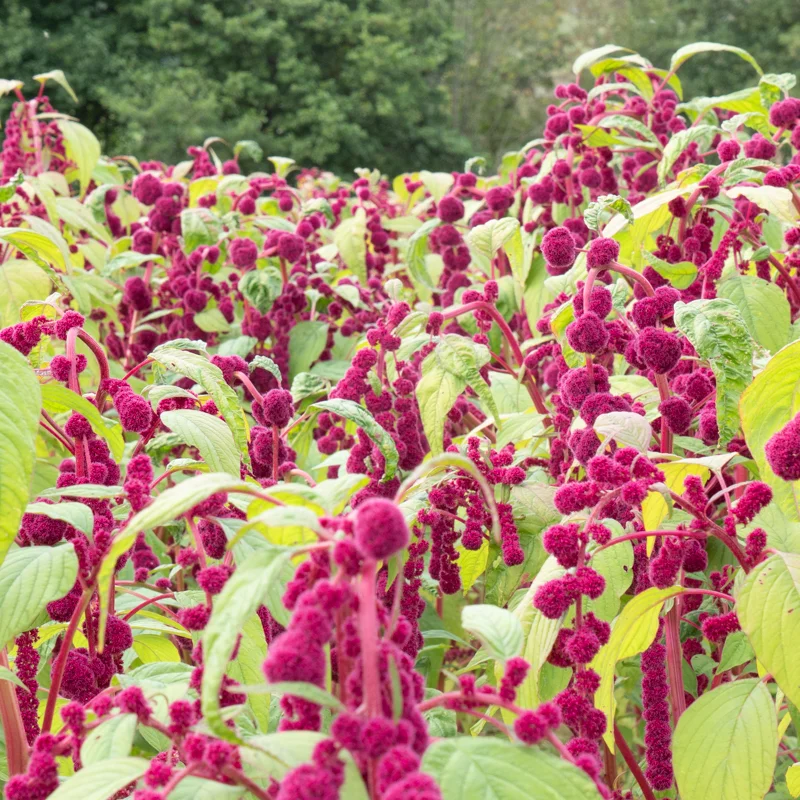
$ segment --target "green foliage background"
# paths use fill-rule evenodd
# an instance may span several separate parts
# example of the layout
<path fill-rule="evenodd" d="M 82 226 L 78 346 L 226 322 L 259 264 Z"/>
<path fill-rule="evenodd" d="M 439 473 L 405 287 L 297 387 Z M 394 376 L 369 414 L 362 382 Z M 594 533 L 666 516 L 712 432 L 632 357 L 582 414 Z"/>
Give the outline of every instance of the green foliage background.
<path fill-rule="evenodd" d="M 6 35 L 0 53 L 0 77 L 28 80 L 32 74 L 61 67 L 79 96 L 79 107 L 59 91 L 59 109 L 74 113 L 102 138 L 105 151 L 181 160 L 187 147 L 211 136 L 256 139 L 268 153 L 284 155 L 342 173 L 367 164 L 394 174 L 422 165 L 435 170 L 460 168 L 466 156 L 481 154 L 494 161 L 504 150 L 521 145 L 540 129 L 554 83 L 569 79 L 571 61 L 581 52 L 609 41 L 635 49 L 661 66 L 680 45 L 703 39 L 746 47 L 769 72 L 797 71 L 800 58 L 800 3 L 796 0 L 774 0 L 767 6 L 746 0 L 471 0 L 234 0 L 208 2 L 193 0 L 5 0 L 2 13 Z M 738 59 L 709 55 L 694 58 L 681 75 L 689 95 L 721 95 L 753 80 L 749 67 Z"/>

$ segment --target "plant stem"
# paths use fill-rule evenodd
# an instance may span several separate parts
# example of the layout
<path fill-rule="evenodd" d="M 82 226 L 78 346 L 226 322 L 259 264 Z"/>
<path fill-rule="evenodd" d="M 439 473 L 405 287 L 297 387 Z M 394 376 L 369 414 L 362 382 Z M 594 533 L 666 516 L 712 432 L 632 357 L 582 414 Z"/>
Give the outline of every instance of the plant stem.
<path fill-rule="evenodd" d="M 6 758 L 9 777 L 26 772 L 28 760 L 28 749 L 26 733 L 22 719 L 14 684 L 3 679 L 0 683 L 0 721 L 2 725 L 5 741 Z M 6 649 L 1 649 L 0 654 L 0 665 L 8 669 L 9 665 Z"/>
<path fill-rule="evenodd" d="M 65 669 L 68 656 L 74 636 L 77 631 L 81 619 L 94 593 L 94 587 L 90 586 L 84 592 L 72 615 L 63 639 L 54 668 L 42 725 L 42 733 L 49 733 L 51 729 L 58 695 Z"/>
<path fill-rule="evenodd" d="M 622 734 L 616 724 L 614 724 L 614 740 L 622 755 L 624 760 L 637 782 L 641 790 L 645 800 L 656 800 L 655 795 L 637 761 Z"/>

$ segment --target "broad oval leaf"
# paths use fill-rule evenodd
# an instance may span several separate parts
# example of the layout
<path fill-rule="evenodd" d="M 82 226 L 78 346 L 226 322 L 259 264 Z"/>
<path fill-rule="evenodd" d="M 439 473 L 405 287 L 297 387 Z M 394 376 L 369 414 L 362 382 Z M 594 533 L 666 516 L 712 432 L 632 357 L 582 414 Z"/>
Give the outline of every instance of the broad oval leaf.
<path fill-rule="evenodd" d="M 703 695 L 684 712 L 679 721 L 673 738 L 673 766 L 681 798 L 685 800 L 762 800 L 772 782 L 778 746 L 777 722 L 774 703 L 767 687 L 759 679 L 748 679 L 721 685 Z"/>
<path fill-rule="evenodd" d="M 72 544 L 66 544 L 55 547 L 24 547 L 11 552 L 0 567 L 0 596 L 3 610 L 0 616 L 0 648 L 20 633 L 31 629 L 47 604 L 66 595 L 73 586 L 77 577 L 78 561 Z"/>
<path fill-rule="evenodd" d="M 232 433 L 224 421 L 210 414 L 195 410 L 181 409 L 161 413 L 161 419 L 165 425 L 179 436 L 186 443 L 198 449 L 202 457 L 213 471 L 227 473 L 238 477 L 240 473 L 240 461 Z"/>
<path fill-rule="evenodd" d="M 425 752 L 421 769 L 435 779 L 439 784 L 444 800 L 573 800 L 597 800 L 600 796 L 592 780 L 579 769 L 557 756 L 538 748 L 525 746 L 497 738 L 483 738 L 460 736 L 434 742 Z"/>
<path fill-rule="evenodd" d="M 765 446 L 772 435 L 785 426 L 800 410 L 800 341 L 788 345 L 775 354 L 742 395 L 739 408 L 742 427 L 747 444 L 758 466 L 760 479 L 772 487 L 774 500 L 791 521 L 800 521 L 800 481 L 785 481 L 774 474 L 766 459 Z"/>
<path fill-rule="evenodd" d="M 736 598 L 736 609 L 742 628 L 747 635 L 759 661 L 773 676 L 782 690 L 795 705 L 800 705 L 800 555 L 791 553 L 776 553 L 755 567 L 748 575 Z"/>
<path fill-rule="evenodd" d="M 129 756 L 132 748 L 138 720 L 135 714 L 129 713 L 123 713 L 109 718 L 92 730 L 86 737 L 80 749 L 81 760 L 84 769 L 95 763 L 117 758 Z"/>
<path fill-rule="evenodd" d="M 486 648 L 492 657 L 498 660 L 505 661 L 519 654 L 523 643 L 523 631 L 519 620 L 512 612 L 497 606 L 483 604 L 467 606 L 462 609 L 462 627 L 477 637 Z"/>
<path fill-rule="evenodd" d="M 397 448 L 389 432 L 377 423 L 371 413 L 354 401 L 342 399 L 333 399 L 314 403 L 312 407 L 333 413 L 358 425 L 377 445 L 385 461 L 384 480 L 389 480 L 394 476 L 399 458 Z"/>
<path fill-rule="evenodd" d="M 595 695 L 595 706 L 606 714 L 606 729 L 603 738 L 613 753 L 614 747 L 613 727 L 616 704 L 614 696 L 614 677 L 617 662 L 642 652 L 652 643 L 658 629 L 658 619 L 663 604 L 666 600 L 679 594 L 684 590 L 680 586 L 663 589 L 652 587 L 637 595 L 625 605 L 622 612 L 614 622 L 608 643 L 602 647 L 590 665 L 600 676 L 600 685 Z"/>
<path fill-rule="evenodd" d="M 100 761 L 85 767 L 69 778 L 63 783 L 49 796 L 50 800 L 107 800 L 116 793 L 141 777 L 149 766 L 149 761 L 141 758 L 127 757 Z"/>
<path fill-rule="evenodd" d="M 18 532 L 20 520 L 28 500 L 29 486 L 33 472 L 39 413 L 41 409 L 41 394 L 38 382 L 26 359 L 13 347 L 4 342 L 0 342 L 0 510 L 0 565 Z"/>

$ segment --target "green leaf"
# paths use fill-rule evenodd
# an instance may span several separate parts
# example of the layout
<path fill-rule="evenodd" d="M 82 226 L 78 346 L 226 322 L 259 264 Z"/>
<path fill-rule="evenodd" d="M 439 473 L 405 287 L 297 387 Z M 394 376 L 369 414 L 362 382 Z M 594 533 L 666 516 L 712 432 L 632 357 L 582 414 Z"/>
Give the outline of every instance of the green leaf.
<path fill-rule="evenodd" d="M 137 716 L 131 713 L 122 713 L 108 719 L 92 730 L 87 736 L 81 747 L 80 754 L 83 768 L 105 760 L 129 756 L 131 752 L 138 721 Z"/>
<path fill-rule="evenodd" d="M 647 452 L 653 434 L 652 427 L 645 417 L 639 415 L 634 412 L 608 412 L 599 416 L 596 420 L 594 426 L 597 433 L 608 439 L 613 439 L 623 446 L 630 446 L 643 453 Z"/>
<path fill-rule="evenodd" d="M 466 238 L 467 243 L 482 255 L 491 260 L 499 249 L 505 246 L 520 229 L 519 221 L 512 217 L 506 217 L 499 219 L 493 219 L 472 228 Z"/>
<path fill-rule="evenodd" d="M 246 300 L 263 315 L 268 312 L 282 291 L 282 279 L 279 271 L 273 267 L 267 267 L 263 269 L 250 270 L 244 274 L 238 284 L 238 288 Z"/>
<path fill-rule="evenodd" d="M 736 610 L 743 630 L 747 635 L 759 661 L 774 678 L 789 699 L 797 706 L 800 701 L 800 611 L 800 555 L 779 552 L 757 565 L 749 574 L 737 595 Z"/>
<path fill-rule="evenodd" d="M 743 275 L 734 269 L 729 276 L 717 285 L 717 296 L 735 303 L 753 339 L 773 354 L 790 341 L 791 325 L 791 309 L 785 294 L 778 286 L 751 275 Z"/>
<path fill-rule="evenodd" d="M 249 463 L 248 441 L 245 420 L 237 393 L 225 382 L 221 370 L 209 362 L 205 356 L 177 348 L 174 341 L 165 346 L 159 346 L 149 356 L 169 370 L 187 376 L 203 387 L 213 399 L 220 413 L 233 434 L 234 440 L 245 462 Z"/>
<path fill-rule="evenodd" d="M 190 254 L 199 247 L 217 244 L 218 239 L 217 224 L 211 212 L 204 208 L 191 208 L 182 210 L 180 215 L 181 225 L 181 233 L 186 254 Z"/>
<path fill-rule="evenodd" d="M 328 324 L 318 320 L 308 320 L 299 323 L 292 328 L 289 337 L 289 378 L 290 382 L 298 373 L 307 372 L 322 353 L 326 346 L 328 337 Z"/>
<path fill-rule="evenodd" d="M 0 228 L 0 240 L 11 244 L 40 267 L 53 279 L 57 278 L 54 269 L 66 270 L 66 264 L 61 250 L 58 244 L 42 233 L 31 230 L 19 228 Z"/>
<path fill-rule="evenodd" d="M 48 80 L 53 80 L 65 90 L 76 104 L 79 102 L 77 97 L 74 91 L 68 82 L 63 70 L 53 70 L 43 73 L 38 74 L 33 76 L 34 80 L 38 81 L 43 84 Z"/>
<path fill-rule="evenodd" d="M 245 686 L 242 691 L 249 695 L 260 694 L 280 696 L 289 695 L 302 698 L 318 705 L 329 708 L 338 709 L 343 708 L 342 703 L 336 697 L 325 690 L 313 684 L 305 682 L 279 682 L 279 683 Z"/>
<path fill-rule="evenodd" d="M 92 174 L 101 154 L 101 150 L 99 142 L 95 136 L 89 129 L 77 122 L 69 120 L 59 119 L 58 124 L 65 141 L 67 158 L 76 165 L 81 191 L 83 197 L 92 178 Z"/>
<path fill-rule="evenodd" d="M 282 383 L 282 378 L 280 370 L 277 364 L 269 357 L 257 354 L 249 364 L 249 371 L 252 372 L 258 368 L 262 368 L 266 370 L 275 377 L 279 385 Z"/>
<path fill-rule="evenodd" d="M 281 732 L 256 736 L 248 738 L 247 745 L 241 748 L 241 757 L 248 773 L 266 779 L 273 778 L 278 782 L 293 768 L 309 762 L 317 745 L 329 738 L 324 734 L 307 731 L 285 731 Z M 339 790 L 341 800 L 368 800 L 368 795 L 359 771 L 347 750 L 342 750 L 340 756 L 345 762 L 344 783 Z"/>
<path fill-rule="evenodd" d="M 774 474 L 766 459 L 765 446 L 770 438 L 800 412 L 800 340 L 788 345 L 775 354 L 742 395 L 740 406 L 741 423 L 747 444 L 758 466 L 760 480 L 772 487 L 774 500 L 790 521 L 800 522 L 800 481 L 785 481 Z"/>
<path fill-rule="evenodd" d="M 432 354 L 423 361 L 421 380 L 417 384 L 415 392 L 425 433 L 433 456 L 443 453 L 443 432 L 447 415 L 466 386 L 465 381 L 439 367 L 434 361 L 430 361 Z"/>
<path fill-rule="evenodd" d="M 291 387 L 291 392 L 293 401 L 296 405 L 302 400 L 308 397 L 326 393 L 327 381 L 314 373 L 302 372 L 294 377 Z"/>
<path fill-rule="evenodd" d="M 0 680 L 4 680 L 10 682 L 19 687 L 27 691 L 27 687 L 15 673 L 5 666 L 0 666 Z"/>
<path fill-rule="evenodd" d="M 682 64 L 695 55 L 706 52 L 730 52 L 735 54 L 750 64 L 760 75 L 762 71 L 755 59 L 744 49 L 730 45 L 708 42 L 696 42 L 680 48 L 673 54 L 670 64 L 670 72 L 676 72 Z"/>
<path fill-rule="evenodd" d="M 720 445 L 725 445 L 738 433 L 739 427 L 738 403 L 740 398 L 752 379 L 753 344 L 746 326 L 737 307 L 730 300 L 715 299 L 711 300 L 697 300 L 687 304 L 680 302 L 676 304 L 674 314 L 676 325 L 687 337 L 701 358 L 707 361 L 713 370 L 716 381 L 716 406 Z"/>
<path fill-rule="evenodd" d="M 501 419 L 495 400 L 488 385 L 480 374 L 479 369 L 489 362 L 490 356 L 486 346 L 475 344 L 465 337 L 453 334 L 442 335 L 439 342 L 433 352 L 427 358 L 433 357 L 444 370 L 464 380 L 466 384 L 477 393 L 483 404 L 485 410 L 493 416 L 497 427 L 501 429 Z"/>
<path fill-rule="evenodd" d="M 611 622 L 618 613 L 620 605 L 620 599 L 630 586 L 633 579 L 633 564 L 634 558 L 632 545 L 630 541 L 622 541 L 612 547 L 606 548 L 592 555 L 591 566 L 605 578 L 606 586 L 602 595 L 596 600 L 589 599 L 585 601 L 587 610 L 592 611 L 602 620 Z M 622 535 L 622 529 L 611 520 L 601 520 L 601 523 L 612 529 L 619 528 L 614 535 Z"/>
<path fill-rule="evenodd" d="M 399 456 L 395 443 L 390 434 L 378 424 L 370 413 L 359 404 L 353 401 L 342 399 L 333 399 L 314 403 L 312 407 L 333 413 L 358 425 L 377 445 L 385 461 L 384 480 L 388 480 L 393 477 L 397 468 Z"/>
<path fill-rule="evenodd" d="M 98 571 L 98 593 L 101 605 L 100 641 L 104 638 L 110 591 L 117 559 L 131 547 L 139 533 L 165 524 L 179 517 L 191 508 L 215 493 L 246 489 L 249 485 L 228 474 L 220 473 L 209 473 L 190 478 L 164 491 L 149 505 L 134 515 L 116 536 Z"/>
<path fill-rule="evenodd" d="M 218 308 L 208 308 L 194 315 L 194 322 L 200 330 L 210 333 L 222 333 L 226 332 L 230 329 L 230 325 L 222 313 Z"/>
<path fill-rule="evenodd" d="M 762 800 L 772 783 L 778 747 L 777 723 L 774 704 L 769 689 L 758 679 L 746 679 L 722 685 L 702 695 L 682 714 L 675 731 L 673 742 L 673 768 L 682 800 Z"/>
<path fill-rule="evenodd" d="M 366 286 L 367 280 L 367 274 L 366 257 L 367 253 L 366 236 L 366 215 L 364 210 L 359 208 L 354 216 L 341 222 L 334 230 L 334 242 L 342 260 L 360 282 L 362 286 Z"/>
<path fill-rule="evenodd" d="M 138 267 L 148 262 L 163 263 L 163 257 L 153 254 L 145 254 L 132 251 L 127 251 L 113 256 L 105 265 L 102 270 L 102 275 L 110 275 L 118 271 Z"/>
<path fill-rule="evenodd" d="M 16 189 L 25 181 L 25 177 L 22 171 L 18 169 L 9 181 L 0 185 L 0 203 L 7 203 L 16 193 Z"/>
<path fill-rule="evenodd" d="M 0 343 L 0 565 L 18 533 L 20 520 L 28 500 L 29 488 L 34 469 L 39 414 L 41 407 L 41 396 L 39 384 L 28 362 L 16 349 L 4 342 Z"/>
<path fill-rule="evenodd" d="M 185 442 L 199 450 L 202 457 L 214 472 L 224 472 L 238 477 L 240 473 L 240 458 L 230 428 L 219 418 L 199 411 L 182 409 L 161 413 L 161 421 Z"/>
<path fill-rule="evenodd" d="M 74 585 L 77 575 L 78 562 L 72 545 L 66 544 L 54 547 L 28 547 L 15 550 L 8 555 L 0 568 L 0 594 L 3 604 L 3 612 L 0 616 L 0 648 L 18 634 L 31 628 L 48 603 L 64 597 Z"/>
<path fill-rule="evenodd" d="M 549 556 L 512 613 L 519 621 L 522 629 L 524 642 L 521 654 L 531 665 L 525 679 L 518 689 L 517 696 L 517 703 L 521 708 L 530 709 L 536 708 L 541 702 L 539 687 L 540 672 L 546 661 L 563 623 L 562 619 L 551 620 L 544 616 L 533 604 L 533 598 L 539 587 L 548 581 L 560 578 L 565 574 L 564 568 L 559 565 L 553 556 Z"/>
<path fill-rule="evenodd" d="M 794 206 L 792 192 L 787 188 L 772 186 L 748 186 L 738 185 L 727 189 L 728 196 L 732 198 L 743 196 L 781 221 L 790 225 L 795 225 L 800 218 L 800 214 Z"/>
<path fill-rule="evenodd" d="M 633 211 L 629 202 L 625 199 L 617 195 L 611 194 L 600 196 L 597 200 L 590 203 L 584 212 L 584 219 L 589 230 L 599 231 L 603 225 L 604 221 L 608 221 L 606 217 L 608 215 L 612 216 L 616 213 L 621 214 L 630 224 L 634 223 Z"/>
<path fill-rule="evenodd" d="M 115 459 L 121 459 L 124 451 L 124 443 L 121 426 L 113 421 L 105 419 L 94 404 L 62 384 L 52 381 L 41 386 L 41 392 L 44 409 L 52 413 L 62 413 L 68 411 L 74 411 L 85 417 L 95 433 L 106 441 Z"/>
<path fill-rule="evenodd" d="M 499 738 L 483 738 L 467 736 L 459 736 L 434 742 L 425 752 L 421 769 L 436 780 L 441 789 L 443 800 L 547 800 L 598 800 L 600 796 L 592 780 L 578 768 L 551 753 L 535 747 L 528 747 Z"/>
<path fill-rule="evenodd" d="M 407 247 L 405 255 L 407 268 L 414 282 L 430 289 L 434 289 L 435 285 L 428 274 L 425 261 L 425 256 L 428 250 L 427 244 L 430 233 L 442 223 L 438 218 L 431 218 L 424 223 L 407 239 Z"/>
<path fill-rule="evenodd" d="M 736 631 L 728 636 L 725 641 L 722 654 L 717 671 L 718 673 L 722 673 L 733 668 L 749 662 L 754 656 L 754 652 L 744 632 L 742 631 Z"/>
<path fill-rule="evenodd" d="M 697 268 L 692 262 L 686 261 L 675 263 L 670 263 L 659 258 L 643 247 L 642 250 L 642 255 L 645 261 L 660 275 L 667 280 L 677 289 L 682 290 L 687 288 L 695 282 L 698 272 Z"/>
<path fill-rule="evenodd" d="M 45 297 L 49 294 L 51 287 L 51 279 L 34 262 L 20 259 L 12 259 L 0 264 L 0 325 L 6 327 L 14 324 L 19 321 L 19 312 L 24 303 Z"/>
<path fill-rule="evenodd" d="M 238 158 L 241 154 L 247 158 L 257 162 L 263 160 L 263 151 L 259 144 L 252 140 L 241 140 L 235 143 L 233 150 L 234 156 Z"/>
<path fill-rule="evenodd" d="M 149 766 L 150 761 L 140 758 L 128 757 L 104 760 L 85 767 L 66 780 L 49 796 L 49 800 L 107 800 L 116 793 L 141 777 Z"/>
<path fill-rule="evenodd" d="M 243 787 L 233 784 L 225 784 L 212 780 L 190 776 L 181 781 L 169 794 L 169 800 L 234 800 L 243 796 L 246 791 Z"/>
<path fill-rule="evenodd" d="M 661 183 L 665 183 L 675 162 L 690 143 L 695 142 L 706 137 L 710 138 L 719 130 L 714 126 L 700 124 L 684 129 L 672 135 L 663 152 L 657 168 L 658 179 Z"/>
<path fill-rule="evenodd" d="M 241 629 L 245 623 L 256 611 L 259 606 L 266 604 L 268 608 L 274 608 L 276 603 L 280 603 L 280 588 L 276 579 L 282 569 L 289 559 L 289 553 L 277 549 L 255 553 L 246 563 L 240 564 L 219 595 L 215 596 L 212 615 L 202 635 L 204 655 L 204 672 L 201 693 L 201 704 L 205 721 L 216 735 L 227 740 L 237 741 L 239 737 L 224 723 L 219 703 L 220 688 Z"/>
<path fill-rule="evenodd" d="M 759 82 L 759 89 L 761 96 L 763 107 L 768 108 L 784 96 L 788 96 L 791 90 L 796 85 L 797 77 L 791 73 L 776 74 L 770 73 L 762 76 Z"/>
<path fill-rule="evenodd" d="M 461 618 L 463 628 L 477 637 L 495 660 L 505 661 L 519 654 L 523 644 L 523 633 L 519 618 L 506 609 L 491 605 L 471 605 L 463 607 Z"/>
<path fill-rule="evenodd" d="M 613 53 L 621 51 L 632 52 L 627 48 L 611 44 L 608 44 L 588 51 L 584 53 L 575 60 L 572 66 L 572 72 L 578 77 L 582 71 L 598 61 Z"/>
<path fill-rule="evenodd" d="M 54 504 L 36 502 L 28 504 L 24 513 L 42 515 L 53 519 L 65 521 L 70 525 L 84 533 L 91 538 L 93 534 L 94 518 L 92 511 L 87 505 L 79 502 L 65 502 Z"/>
<path fill-rule="evenodd" d="M 616 700 L 614 696 L 614 677 L 617 662 L 642 652 L 650 646 L 657 632 L 660 611 L 666 600 L 679 594 L 684 590 L 680 586 L 675 586 L 664 589 L 650 588 L 637 595 L 625 605 L 621 613 L 614 622 L 610 638 L 607 644 L 603 646 L 590 665 L 600 675 L 600 685 L 595 695 L 595 706 L 606 714 L 606 730 L 603 737 L 610 750 L 614 751 L 613 725 L 616 706 Z"/>

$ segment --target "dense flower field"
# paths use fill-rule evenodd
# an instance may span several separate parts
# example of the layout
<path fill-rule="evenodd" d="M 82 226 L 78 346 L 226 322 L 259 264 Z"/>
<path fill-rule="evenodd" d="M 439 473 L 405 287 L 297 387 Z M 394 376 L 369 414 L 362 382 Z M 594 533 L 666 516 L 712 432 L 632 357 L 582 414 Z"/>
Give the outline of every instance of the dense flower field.
<path fill-rule="evenodd" d="M 619 799 L 752 800 L 800 795 L 800 213 L 800 100 L 791 98 L 794 76 L 765 74 L 744 50 L 703 42 L 680 49 L 667 70 L 612 45 L 577 60 L 574 83 L 557 87 L 542 137 L 505 156 L 496 175 L 475 158 L 458 174 L 422 171 L 390 180 L 365 168 L 351 181 L 274 156 L 267 171 L 242 175 L 237 157 L 263 158 L 255 143 L 208 140 L 177 165 L 103 156 L 92 132 L 50 105 L 69 85 L 60 71 L 38 76 L 39 93 L 18 81 L 0 81 L 0 92 L 17 96 L 5 125 L 0 186 L 0 521 L 0 694 L 6 800 L 207 799 L 348 800 Z M 729 96 L 684 98 L 678 68 L 696 53 L 751 62 L 754 84 Z"/>

